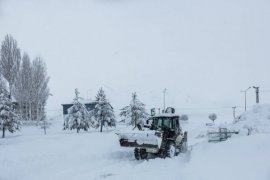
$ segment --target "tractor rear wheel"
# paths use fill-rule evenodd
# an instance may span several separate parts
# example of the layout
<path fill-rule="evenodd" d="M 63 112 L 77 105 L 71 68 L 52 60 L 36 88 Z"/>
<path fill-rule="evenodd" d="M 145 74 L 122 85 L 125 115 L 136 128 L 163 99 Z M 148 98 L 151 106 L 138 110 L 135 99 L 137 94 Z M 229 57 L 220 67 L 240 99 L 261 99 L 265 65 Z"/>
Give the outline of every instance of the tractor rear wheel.
<path fill-rule="evenodd" d="M 140 155 L 141 159 L 147 159 L 148 155 L 148 151 L 147 153 L 146 149 L 140 149 Z"/>
<path fill-rule="evenodd" d="M 140 157 L 140 152 L 139 148 L 135 148 L 134 151 L 134 155 L 136 160 L 140 160 L 141 156 Z"/>

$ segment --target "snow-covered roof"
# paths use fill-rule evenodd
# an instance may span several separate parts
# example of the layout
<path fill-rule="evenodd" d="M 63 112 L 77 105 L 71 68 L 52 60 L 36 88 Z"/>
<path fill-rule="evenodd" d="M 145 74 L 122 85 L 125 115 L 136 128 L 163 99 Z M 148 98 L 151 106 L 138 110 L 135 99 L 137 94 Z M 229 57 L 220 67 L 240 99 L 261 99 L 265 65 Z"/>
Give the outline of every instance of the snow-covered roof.
<path fill-rule="evenodd" d="M 80 99 L 79 102 L 83 104 L 91 104 L 97 102 L 91 99 Z M 62 105 L 74 104 L 73 103 L 73 101 L 65 103 L 62 103 Z"/>

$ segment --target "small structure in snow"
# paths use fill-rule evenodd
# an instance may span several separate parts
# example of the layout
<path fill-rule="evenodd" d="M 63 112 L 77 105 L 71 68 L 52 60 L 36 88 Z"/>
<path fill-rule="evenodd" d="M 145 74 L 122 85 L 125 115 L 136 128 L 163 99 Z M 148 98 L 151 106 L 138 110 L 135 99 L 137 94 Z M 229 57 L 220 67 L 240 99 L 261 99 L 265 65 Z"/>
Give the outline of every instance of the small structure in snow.
<path fill-rule="evenodd" d="M 94 110 L 95 106 L 96 106 L 97 102 L 90 100 L 80 100 L 81 103 L 84 104 L 87 110 L 87 111 L 91 111 Z M 64 116 L 68 114 L 68 109 L 74 105 L 72 101 L 71 103 L 63 104 L 62 103 L 63 109 L 63 114 Z"/>

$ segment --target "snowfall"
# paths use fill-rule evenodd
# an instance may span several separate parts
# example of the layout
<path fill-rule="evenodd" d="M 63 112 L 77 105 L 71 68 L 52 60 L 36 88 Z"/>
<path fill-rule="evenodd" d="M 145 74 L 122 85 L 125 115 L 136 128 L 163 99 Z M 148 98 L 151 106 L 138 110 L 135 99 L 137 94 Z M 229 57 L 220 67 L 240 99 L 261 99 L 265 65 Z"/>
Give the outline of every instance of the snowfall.
<path fill-rule="evenodd" d="M 233 121 L 230 114 L 218 115 L 215 125 L 210 127 L 205 124 L 210 122 L 207 116 L 193 114 L 189 114 L 189 120 L 181 122 L 182 128 L 188 132 L 189 151 L 176 157 L 163 159 L 159 158 L 135 161 L 132 148 L 128 148 L 120 147 L 118 139 L 117 132 L 125 131 L 129 128 L 120 124 L 114 129 L 105 129 L 105 132 L 101 133 L 93 129 L 88 132 L 81 132 L 78 134 L 74 131 L 63 131 L 62 128 L 63 119 L 60 115 L 49 118 L 52 124 L 48 130 L 47 135 L 44 135 L 42 130 L 35 126 L 26 126 L 22 127 L 21 131 L 13 134 L 7 133 L 6 139 L 0 139 L 0 180 L 7 180 L 85 180 L 105 179 L 112 180 L 152 179 L 191 180 L 270 180 L 270 105 L 255 105 L 254 107 L 245 112 L 237 122 Z M 226 141 L 215 143 L 208 143 L 208 137 L 206 134 L 209 128 L 216 128 L 225 126 L 230 129 L 239 131 L 239 134 L 233 136 Z M 249 136 L 247 135 L 248 129 L 252 129 Z"/>

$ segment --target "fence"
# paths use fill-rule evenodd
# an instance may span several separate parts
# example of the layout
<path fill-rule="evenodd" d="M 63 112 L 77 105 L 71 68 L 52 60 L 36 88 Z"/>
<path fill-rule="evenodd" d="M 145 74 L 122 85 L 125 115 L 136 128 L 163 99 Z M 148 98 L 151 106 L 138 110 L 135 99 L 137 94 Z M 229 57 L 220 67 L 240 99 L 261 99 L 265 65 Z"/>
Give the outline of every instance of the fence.
<path fill-rule="evenodd" d="M 208 142 L 218 142 L 225 141 L 233 135 L 231 134 L 237 134 L 240 132 L 234 131 L 228 131 L 228 129 L 226 128 L 219 128 L 219 131 L 217 132 L 212 131 L 208 132 Z"/>

